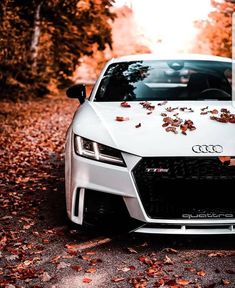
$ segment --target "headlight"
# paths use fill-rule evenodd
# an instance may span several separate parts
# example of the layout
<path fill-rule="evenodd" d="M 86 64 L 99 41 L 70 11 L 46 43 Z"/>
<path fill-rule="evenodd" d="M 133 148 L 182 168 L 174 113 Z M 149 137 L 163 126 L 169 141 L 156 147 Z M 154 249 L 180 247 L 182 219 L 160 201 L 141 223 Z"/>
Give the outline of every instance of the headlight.
<path fill-rule="evenodd" d="M 74 145 L 75 153 L 78 155 L 95 160 L 111 164 L 113 164 L 121 166 L 126 166 L 120 151 L 116 149 L 97 143 L 79 136 L 75 135 L 74 140 Z"/>

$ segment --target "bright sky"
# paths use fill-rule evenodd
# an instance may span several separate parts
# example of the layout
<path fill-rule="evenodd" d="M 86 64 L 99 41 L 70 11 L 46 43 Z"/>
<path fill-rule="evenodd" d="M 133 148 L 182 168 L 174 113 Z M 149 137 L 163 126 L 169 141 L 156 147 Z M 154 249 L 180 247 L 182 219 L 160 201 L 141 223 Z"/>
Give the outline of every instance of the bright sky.
<path fill-rule="evenodd" d="M 132 5 L 139 28 L 141 32 L 148 40 L 153 51 L 154 52 L 187 52 L 195 38 L 196 32 L 194 25 L 194 21 L 197 20 L 206 19 L 211 9 L 210 0 L 131 0 L 116 0 L 116 5 L 120 6 L 126 3 L 132 4 Z"/>

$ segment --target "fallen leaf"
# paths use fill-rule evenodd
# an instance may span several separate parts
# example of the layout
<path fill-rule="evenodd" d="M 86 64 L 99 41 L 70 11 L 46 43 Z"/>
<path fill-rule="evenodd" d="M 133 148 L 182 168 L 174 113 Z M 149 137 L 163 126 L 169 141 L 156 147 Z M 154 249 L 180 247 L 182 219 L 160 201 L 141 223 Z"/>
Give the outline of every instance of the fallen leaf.
<path fill-rule="evenodd" d="M 60 255 L 53 257 L 50 261 L 50 263 L 57 264 L 59 261 L 61 257 Z"/>
<path fill-rule="evenodd" d="M 130 247 L 127 248 L 127 249 L 130 253 L 135 254 L 139 253 L 134 249 Z"/>
<path fill-rule="evenodd" d="M 194 272 L 196 271 L 196 269 L 192 267 L 187 267 L 186 266 L 185 271 Z"/>
<path fill-rule="evenodd" d="M 6 256 L 6 260 L 11 261 L 18 259 L 20 257 L 17 255 L 8 255 L 10 256 Z"/>
<path fill-rule="evenodd" d="M 164 259 L 164 264 L 169 265 L 173 265 L 173 263 L 172 259 L 168 256 L 166 255 Z"/>
<path fill-rule="evenodd" d="M 204 277 L 206 274 L 206 272 L 202 270 L 198 271 L 196 274 L 199 276 Z"/>
<path fill-rule="evenodd" d="M 220 252 L 212 252 L 214 253 L 210 253 L 209 252 L 208 257 L 223 257 L 227 254 Z M 220 158 L 224 158 L 219 160 L 221 160 L 221 161 L 225 160 L 226 162 L 227 158 L 228 157 L 218 157 Z M 230 160 L 230 157 L 229 158 Z"/>
<path fill-rule="evenodd" d="M 190 282 L 190 281 L 183 279 L 177 279 L 176 283 L 180 285 L 185 286 L 189 284 Z"/>
<path fill-rule="evenodd" d="M 164 248 L 163 251 L 168 253 L 171 254 L 176 254 L 179 252 L 175 249 L 171 248 Z"/>
<path fill-rule="evenodd" d="M 83 267 L 79 265 L 72 265 L 71 268 L 76 271 L 78 272 L 83 270 Z"/>
<path fill-rule="evenodd" d="M 90 251 L 86 252 L 86 255 L 96 255 L 96 252 L 94 251 Z"/>
<path fill-rule="evenodd" d="M 95 273 L 97 270 L 94 268 L 90 268 L 86 270 L 86 273 Z"/>
<path fill-rule="evenodd" d="M 90 265 L 97 265 L 98 263 L 102 263 L 102 260 L 98 258 L 99 259 L 91 259 L 90 261 Z"/>
<path fill-rule="evenodd" d="M 65 262 L 60 262 L 57 266 L 57 270 L 64 269 L 70 266 L 70 264 Z"/>
<path fill-rule="evenodd" d="M 231 282 L 227 279 L 221 279 L 221 283 L 224 285 L 229 285 Z"/>
<path fill-rule="evenodd" d="M 161 279 L 157 281 L 154 283 L 154 287 L 158 288 L 162 286 L 164 286 L 165 282 L 165 281 L 162 277 Z"/>
<path fill-rule="evenodd" d="M 42 281 L 45 282 L 49 282 L 50 281 L 52 277 L 47 273 L 49 272 L 44 272 L 41 276 Z"/>
<path fill-rule="evenodd" d="M 120 282 L 125 280 L 125 278 L 121 277 L 114 277 L 113 279 L 112 277 L 112 282 Z"/>
<path fill-rule="evenodd" d="M 143 263 L 148 265 L 152 265 L 153 263 L 153 262 L 149 257 L 143 256 L 141 256 L 137 259 L 139 259 L 139 261 Z"/>
<path fill-rule="evenodd" d="M 122 268 L 118 268 L 118 270 L 123 272 L 127 272 L 131 270 L 130 267 L 124 267 Z"/>
<path fill-rule="evenodd" d="M 83 283 L 88 283 L 92 282 L 92 279 L 88 278 L 84 277 L 86 278 L 83 278 Z"/>
<path fill-rule="evenodd" d="M 81 259 L 86 261 L 90 261 L 90 257 L 89 257 L 85 255 L 81 255 L 81 257 L 80 255 Z"/>

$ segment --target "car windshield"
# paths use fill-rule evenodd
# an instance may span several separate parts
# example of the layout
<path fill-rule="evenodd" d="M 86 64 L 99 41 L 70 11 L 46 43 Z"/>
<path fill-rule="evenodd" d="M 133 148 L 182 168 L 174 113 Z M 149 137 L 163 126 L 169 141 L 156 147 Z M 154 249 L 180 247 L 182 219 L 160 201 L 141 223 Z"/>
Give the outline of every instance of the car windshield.
<path fill-rule="evenodd" d="M 101 81 L 94 101 L 104 102 L 119 101 L 176 100 L 205 100 L 209 99 L 216 100 L 231 100 L 232 66 L 230 62 L 210 61 L 167 60 L 165 61 L 146 61 L 124 62 L 111 64 L 107 69 Z"/>

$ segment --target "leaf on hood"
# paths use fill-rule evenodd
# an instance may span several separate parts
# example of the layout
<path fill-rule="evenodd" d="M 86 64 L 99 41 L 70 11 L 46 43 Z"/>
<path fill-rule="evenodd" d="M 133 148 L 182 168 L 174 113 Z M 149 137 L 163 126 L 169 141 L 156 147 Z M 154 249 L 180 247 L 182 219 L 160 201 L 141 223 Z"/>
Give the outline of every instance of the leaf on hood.
<path fill-rule="evenodd" d="M 167 107 L 166 110 L 168 112 L 172 112 L 179 109 L 177 108 L 179 107 L 173 107 L 175 108 L 171 107 Z"/>
<path fill-rule="evenodd" d="M 214 109 L 208 112 L 212 113 L 210 114 L 218 114 L 220 112 L 216 109 Z"/>
<path fill-rule="evenodd" d="M 228 109 L 224 108 L 223 108 L 219 111 L 222 113 L 230 114 L 231 113 Z"/>
<path fill-rule="evenodd" d="M 209 107 L 207 106 L 203 108 L 201 108 L 201 111 L 204 111 L 209 109 Z"/>
<path fill-rule="evenodd" d="M 195 111 L 191 108 L 186 107 L 182 107 L 181 106 L 180 111 L 187 112 L 193 112 Z"/>
<path fill-rule="evenodd" d="M 146 109 L 151 111 L 155 109 L 155 106 L 150 103 L 151 102 L 146 101 L 145 102 L 141 102 L 138 104 L 142 105 L 142 107 Z"/>
<path fill-rule="evenodd" d="M 200 115 L 206 115 L 210 112 L 208 111 L 203 111 L 205 112 L 201 112 Z"/>
<path fill-rule="evenodd" d="M 211 116 L 210 119 L 221 123 L 228 123 L 235 124 L 235 114 L 231 114 L 231 112 L 229 110 L 225 109 L 221 109 L 220 115 L 219 113 L 218 116 Z"/>
<path fill-rule="evenodd" d="M 140 128 L 141 127 L 141 123 L 140 123 L 136 125 L 135 128 Z"/>
<path fill-rule="evenodd" d="M 130 120 L 130 118 L 129 117 L 117 116 L 116 117 L 116 121 L 121 122 Z"/>
<path fill-rule="evenodd" d="M 130 104 L 125 101 L 120 104 L 121 106 L 121 107 L 125 108 L 129 108 L 132 106 Z"/>
<path fill-rule="evenodd" d="M 177 129 L 178 128 L 174 127 L 170 126 L 172 127 L 168 127 L 164 130 L 166 130 L 166 132 L 173 132 L 174 134 L 178 134 Z"/>
<path fill-rule="evenodd" d="M 158 103 L 158 106 L 163 106 L 167 104 L 169 102 L 166 100 L 160 103 Z"/>

